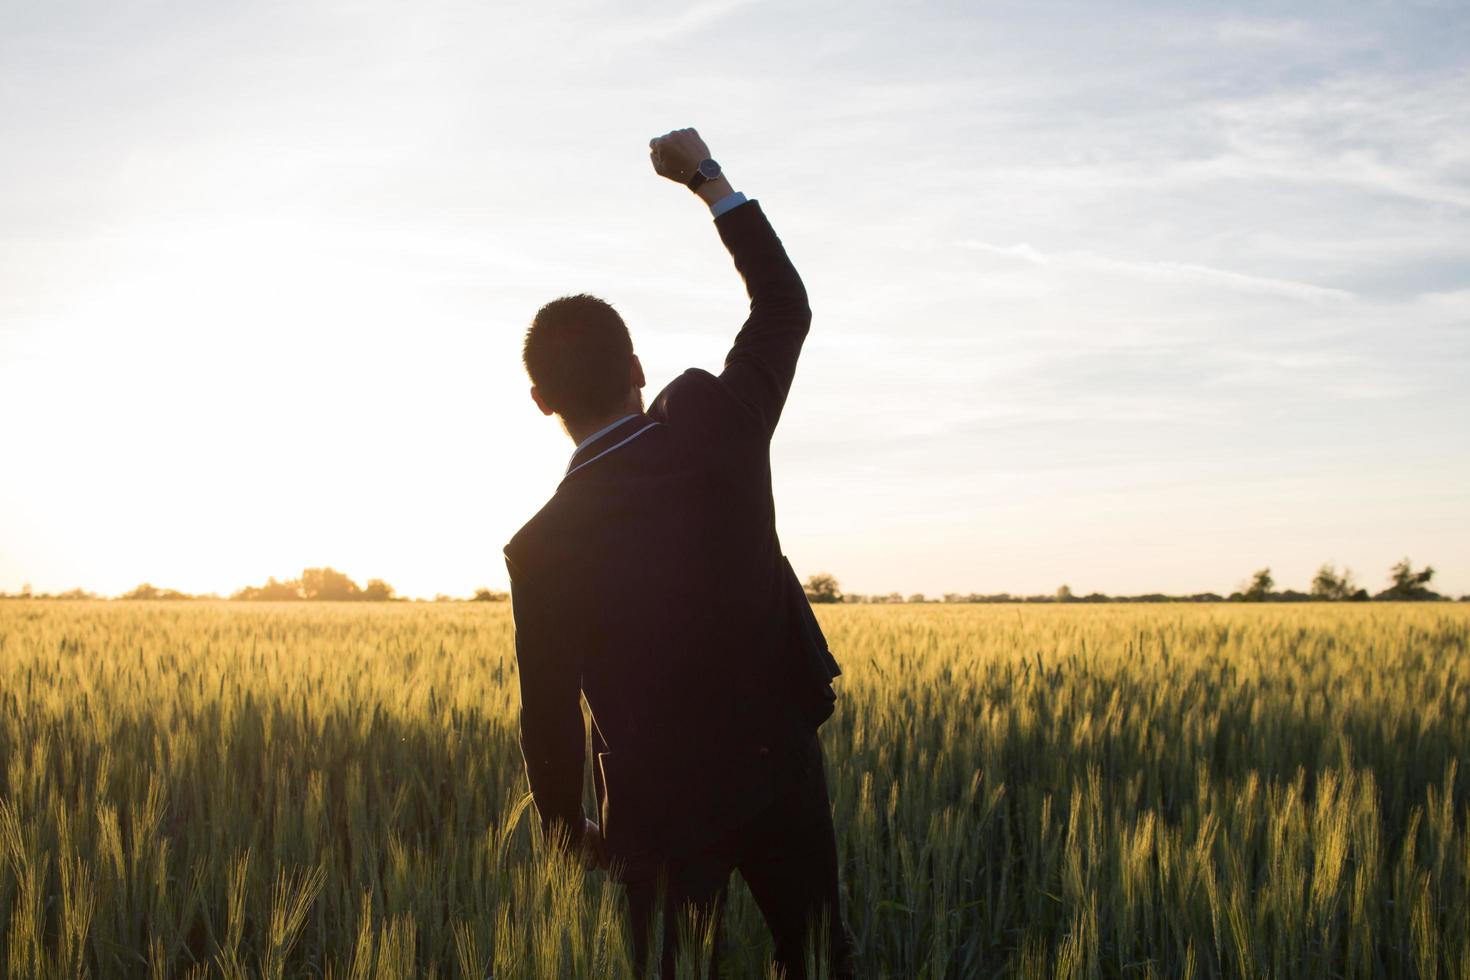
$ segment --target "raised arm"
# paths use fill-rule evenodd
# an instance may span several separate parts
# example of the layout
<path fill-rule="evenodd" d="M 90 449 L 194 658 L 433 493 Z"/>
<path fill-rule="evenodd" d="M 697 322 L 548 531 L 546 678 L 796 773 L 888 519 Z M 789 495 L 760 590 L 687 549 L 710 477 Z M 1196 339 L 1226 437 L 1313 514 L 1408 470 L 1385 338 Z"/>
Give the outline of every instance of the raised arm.
<path fill-rule="evenodd" d="M 709 149 L 694 129 L 683 129 L 651 140 L 650 151 L 656 173 L 676 182 L 695 185 L 695 191 L 710 207 L 719 233 L 744 280 L 750 301 L 750 312 L 727 357 L 721 379 L 757 420 L 768 438 L 774 432 L 793 380 L 797 361 L 812 318 L 803 283 L 758 204 L 735 192 L 726 176 L 709 158 Z"/>

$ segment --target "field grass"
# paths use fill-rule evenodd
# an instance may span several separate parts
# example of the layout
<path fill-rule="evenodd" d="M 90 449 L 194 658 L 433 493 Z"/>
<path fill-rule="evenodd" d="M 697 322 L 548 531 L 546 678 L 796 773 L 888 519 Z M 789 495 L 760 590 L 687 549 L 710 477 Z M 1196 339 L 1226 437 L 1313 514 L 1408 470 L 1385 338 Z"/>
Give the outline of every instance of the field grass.
<path fill-rule="evenodd" d="M 867 977 L 1470 977 L 1470 650 L 1470 607 L 1374 606 L 830 607 L 818 611 L 845 673 L 838 713 L 824 728 L 849 920 Z M 618 892 L 600 872 L 585 876 L 535 846 L 516 737 L 517 697 L 509 611 L 504 605 L 116 603 L 0 602 L 0 976 L 479 977 L 626 976 L 629 963 Z M 770 947 L 749 896 L 737 885 L 724 930 L 726 976 L 760 976 Z"/>

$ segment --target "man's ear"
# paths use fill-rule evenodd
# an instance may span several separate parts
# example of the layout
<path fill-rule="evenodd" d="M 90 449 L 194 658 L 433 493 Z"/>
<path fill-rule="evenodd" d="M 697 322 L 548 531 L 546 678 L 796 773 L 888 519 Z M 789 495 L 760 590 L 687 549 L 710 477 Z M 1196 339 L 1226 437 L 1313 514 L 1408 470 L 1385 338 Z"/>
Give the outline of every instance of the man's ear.
<path fill-rule="evenodd" d="M 631 357 L 630 382 L 636 389 L 643 389 L 646 385 L 645 376 L 640 362 L 636 354 Z"/>
<path fill-rule="evenodd" d="M 549 416 L 554 415 L 554 410 L 550 407 L 547 404 L 536 386 L 531 386 L 530 393 L 532 399 L 543 414 Z"/>

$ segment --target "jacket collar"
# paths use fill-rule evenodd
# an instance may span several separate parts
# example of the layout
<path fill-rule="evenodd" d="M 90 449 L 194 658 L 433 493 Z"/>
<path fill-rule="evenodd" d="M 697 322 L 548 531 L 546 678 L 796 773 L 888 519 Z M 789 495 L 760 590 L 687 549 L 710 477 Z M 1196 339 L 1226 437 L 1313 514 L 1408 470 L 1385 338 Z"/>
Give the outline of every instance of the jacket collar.
<path fill-rule="evenodd" d="M 622 446 L 658 423 L 644 413 L 632 413 L 616 421 L 584 439 L 576 448 L 568 464 L 567 476 L 594 460 Z"/>

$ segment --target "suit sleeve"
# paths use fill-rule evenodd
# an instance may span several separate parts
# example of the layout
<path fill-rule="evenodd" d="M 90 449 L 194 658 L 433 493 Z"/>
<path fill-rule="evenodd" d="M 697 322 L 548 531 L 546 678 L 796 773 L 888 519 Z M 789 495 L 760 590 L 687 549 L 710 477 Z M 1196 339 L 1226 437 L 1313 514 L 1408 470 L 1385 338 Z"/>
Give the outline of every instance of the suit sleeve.
<path fill-rule="evenodd" d="M 580 839 L 583 819 L 582 796 L 586 733 L 580 703 L 580 669 L 573 642 L 533 579 L 523 573 L 506 557 L 511 583 L 516 655 L 521 695 L 521 746 L 534 801 L 544 829 L 548 834 L 565 833 L 573 844 Z"/>
<path fill-rule="evenodd" d="M 768 438 L 773 434 L 792 383 L 799 354 L 810 325 L 811 314 L 804 285 L 757 201 L 750 201 L 717 217 L 715 224 L 746 285 L 751 311 L 737 336 L 720 378 L 757 421 Z"/>

